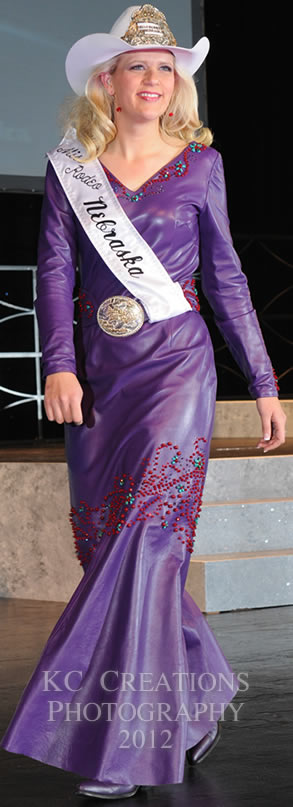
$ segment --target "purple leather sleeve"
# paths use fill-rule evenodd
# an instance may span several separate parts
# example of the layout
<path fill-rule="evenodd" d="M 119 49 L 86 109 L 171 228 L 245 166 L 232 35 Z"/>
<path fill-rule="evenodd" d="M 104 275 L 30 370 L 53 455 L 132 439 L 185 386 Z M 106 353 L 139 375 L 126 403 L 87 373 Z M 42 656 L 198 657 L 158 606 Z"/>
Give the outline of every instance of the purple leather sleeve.
<path fill-rule="evenodd" d="M 52 165 L 48 161 L 45 183 L 45 191 L 42 209 L 38 249 L 37 294 L 35 305 L 39 327 L 42 352 L 42 371 L 44 376 L 61 371 L 68 371 L 76 373 L 76 363 L 73 336 L 73 319 L 74 305 L 72 299 L 72 295 L 75 283 L 75 270 L 77 262 L 77 242 L 76 229 L 73 211 L 54 172 Z"/>
<path fill-rule="evenodd" d="M 213 165 L 208 186 L 205 204 L 199 216 L 201 268 L 201 284 L 203 292 L 213 310 L 215 322 L 235 360 L 247 379 L 250 395 L 254 398 L 270 396 L 278 397 L 278 393 L 272 365 L 267 352 L 257 315 L 253 306 L 246 276 L 242 270 L 240 260 L 234 248 L 231 234 L 227 208 L 226 188 L 222 158 L 219 153 Z"/>

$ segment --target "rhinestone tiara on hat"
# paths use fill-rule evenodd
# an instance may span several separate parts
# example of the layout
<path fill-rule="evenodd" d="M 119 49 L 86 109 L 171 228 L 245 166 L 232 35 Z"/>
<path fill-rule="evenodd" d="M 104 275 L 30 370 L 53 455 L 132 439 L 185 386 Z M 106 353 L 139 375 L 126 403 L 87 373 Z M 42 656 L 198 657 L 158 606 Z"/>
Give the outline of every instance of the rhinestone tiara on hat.
<path fill-rule="evenodd" d="M 155 7 L 149 4 L 145 4 L 140 7 L 138 11 L 133 12 L 131 16 L 131 21 L 125 34 L 120 38 L 132 46 L 147 44 L 152 44 L 161 46 L 166 45 L 171 45 L 176 46 L 177 42 L 168 25 L 165 15 Z"/>

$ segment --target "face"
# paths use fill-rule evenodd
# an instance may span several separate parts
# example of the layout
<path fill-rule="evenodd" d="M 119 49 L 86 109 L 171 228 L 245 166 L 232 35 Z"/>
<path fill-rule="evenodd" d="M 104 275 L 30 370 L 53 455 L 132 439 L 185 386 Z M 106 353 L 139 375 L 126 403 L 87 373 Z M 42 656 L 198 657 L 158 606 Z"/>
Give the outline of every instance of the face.
<path fill-rule="evenodd" d="M 104 86 L 110 94 L 115 95 L 115 101 L 121 108 L 124 114 L 137 120 L 154 120 L 164 113 L 171 99 L 175 82 L 174 57 L 168 50 L 144 50 L 122 54 L 119 58 L 116 69 L 113 74 L 106 73 L 101 76 Z"/>

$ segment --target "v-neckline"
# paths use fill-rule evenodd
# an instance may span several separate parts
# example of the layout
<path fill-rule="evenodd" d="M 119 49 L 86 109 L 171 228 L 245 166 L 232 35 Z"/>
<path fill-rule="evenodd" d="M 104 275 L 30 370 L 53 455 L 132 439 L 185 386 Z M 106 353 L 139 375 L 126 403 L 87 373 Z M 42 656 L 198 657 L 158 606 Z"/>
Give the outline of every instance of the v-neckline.
<path fill-rule="evenodd" d="M 103 169 L 109 172 L 113 178 L 115 180 L 126 189 L 129 193 L 133 194 L 137 194 L 142 188 L 170 165 L 173 161 L 181 157 L 181 156 L 190 145 L 192 143 L 196 141 L 190 141 L 190 143 L 186 144 L 182 151 L 180 152 L 154 172 L 151 176 L 144 180 L 144 182 L 137 188 L 133 190 L 125 185 L 108 167 L 103 164 L 99 158 L 97 158 L 99 162 Z"/>

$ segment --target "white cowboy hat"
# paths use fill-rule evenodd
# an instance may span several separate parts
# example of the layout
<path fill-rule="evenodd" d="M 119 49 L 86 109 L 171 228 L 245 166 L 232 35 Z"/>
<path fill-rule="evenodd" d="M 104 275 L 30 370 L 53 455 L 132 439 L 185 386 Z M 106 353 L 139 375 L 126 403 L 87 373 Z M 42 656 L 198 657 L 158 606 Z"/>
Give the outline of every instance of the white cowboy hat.
<path fill-rule="evenodd" d="M 112 27 L 110 33 L 97 33 L 86 36 L 74 43 L 67 55 L 65 65 L 66 76 L 71 87 L 77 95 L 83 95 L 88 78 L 96 65 L 124 52 L 152 48 L 168 50 L 172 52 L 176 58 L 176 64 L 192 75 L 199 69 L 209 50 L 210 44 L 207 37 L 202 37 L 192 49 L 178 47 L 175 39 L 167 24 L 165 15 L 149 3 L 141 6 L 130 6 L 121 14 Z"/>

